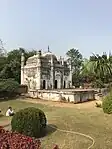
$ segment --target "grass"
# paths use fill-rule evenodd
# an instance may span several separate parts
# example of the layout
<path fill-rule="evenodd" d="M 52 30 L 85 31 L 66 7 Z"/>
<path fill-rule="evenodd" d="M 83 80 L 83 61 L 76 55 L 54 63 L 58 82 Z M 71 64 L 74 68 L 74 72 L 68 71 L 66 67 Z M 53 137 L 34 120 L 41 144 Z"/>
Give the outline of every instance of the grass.
<path fill-rule="evenodd" d="M 110 115 L 104 114 L 101 108 L 96 108 L 95 106 L 91 108 L 90 107 L 86 108 L 82 108 L 78 109 L 76 105 L 73 105 L 73 108 L 67 107 L 52 107 L 47 105 L 39 104 L 35 104 L 22 101 L 14 100 L 10 100 L 12 101 L 8 101 L 0 102 L 0 108 L 4 114 L 6 111 L 8 106 L 12 106 L 16 112 L 17 111 L 20 110 L 19 109 L 31 106 L 40 108 L 44 111 L 47 117 L 48 121 L 48 123 L 56 126 L 61 129 L 76 131 L 89 135 L 95 139 L 95 144 L 93 148 L 91 149 L 112 149 L 112 115 Z M 84 137 L 78 135 L 60 132 L 56 130 L 56 131 L 53 132 L 47 135 L 46 137 L 42 138 L 42 141 L 43 149 L 50 149 L 55 144 L 59 144 L 60 148 L 67 149 L 87 149 L 90 144 L 91 146 L 91 141 Z M 10 122 L 10 118 L 8 118 L 4 116 L 5 117 L 0 117 L 0 124 Z"/>

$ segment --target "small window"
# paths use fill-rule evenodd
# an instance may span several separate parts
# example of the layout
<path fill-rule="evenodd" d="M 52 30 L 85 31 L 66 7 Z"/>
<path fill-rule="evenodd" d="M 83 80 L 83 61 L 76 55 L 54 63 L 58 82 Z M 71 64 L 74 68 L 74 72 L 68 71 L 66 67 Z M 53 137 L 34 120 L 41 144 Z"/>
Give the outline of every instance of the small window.
<path fill-rule="evenodd" d="M 47 81 L 43 80 L 43 89 L 46 89 L 46 82 Z"/>
<path fill-rule="evenodd" d="M 66 81 L 64 81 L 64 88 L 66 88 Z"/>
<path fill-rule="evenodd" d="M 57 80 L 55 80 L 55 83 L 54 88 L 57 89 Z"/>

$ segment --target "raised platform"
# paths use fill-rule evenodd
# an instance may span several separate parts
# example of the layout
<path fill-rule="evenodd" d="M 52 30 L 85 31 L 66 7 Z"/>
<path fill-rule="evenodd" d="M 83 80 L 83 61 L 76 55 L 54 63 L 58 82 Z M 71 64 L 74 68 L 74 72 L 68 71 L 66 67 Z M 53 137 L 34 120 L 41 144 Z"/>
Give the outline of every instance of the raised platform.
<path fill-rule="evenodd" d="M 53 90 L 29 90 L 28 94 L 29 94 L 30 97 L 35 98 L 39 98 L 44 100 L 59 101 L 63 101 L 76 103 L 83 102 L 90 100 L 95 100 L 95 93 L 93 89 L 57 89 Z"/>

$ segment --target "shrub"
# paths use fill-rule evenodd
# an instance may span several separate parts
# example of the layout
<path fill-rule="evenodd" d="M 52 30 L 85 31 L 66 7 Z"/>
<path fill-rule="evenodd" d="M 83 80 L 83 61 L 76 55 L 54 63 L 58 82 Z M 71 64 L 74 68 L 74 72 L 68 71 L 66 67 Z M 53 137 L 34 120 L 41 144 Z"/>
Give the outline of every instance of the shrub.
<path fill-rule="evenodd" d="M 5 131 L 1 126 L 0 129 L 0 149 L 40 149 L 41 144 L 39 140 L 38 139 L 34 139 L 30 137 L 24 135 L 18 134 L 20 133 L 15 133 L 7 131 Z"/>
<path fill-rule="evenodd" d="M 13 131 L 15 131 L 31 137 L 40 137 L 44 135 L 45 135 L 46 129 L 46 121 L 47 123 L 46 117 L 44 113 L 44 112 L 39 109 L 32 107 L 28 107 L 30 108 L 23 109 L 16 113 L 13 117 L 11 122 L 12 130 Z"/>
<path fill-rule="evenodd" d="M 4 80 L 0 80 L 0 96 L 1 98 L 6 97 L 11 97 L 16 95 L 17 94 L 16 91 L 19 86 L 18 82 L 14 81 L 16 80 L 10 79 L 2 79 Z"/>
<path fill-rule="evenodd" d="M 102 108 L 102 104 L 97 102 L 96 103 L 96 107 L 101 108 Z"/>
<path fill-rule="evenodd" d="M 98 79 L 93 82 L 92 83 L 92 87 L 95 88 L 104 88 L 105 87 L 103 82 L 99 79 Z"/>
<path fill-rule="evenodd" d="M 103 100 L 103 104 L 102 105 L 104 113 L 111 114 L 112 112 L 112 92 L 110 92 Z"/>
<path fill-rule="evenodd" d="M 4 130 L 3 127 L 0 126 L 0 149 L 41 149 L 41 144 L 40 140 L 36 139 L 23 135 L 22 134 L 13 132 L 7 131 Z M 56 144 L 53 149 L 59 149 L 59 148 Z"/>

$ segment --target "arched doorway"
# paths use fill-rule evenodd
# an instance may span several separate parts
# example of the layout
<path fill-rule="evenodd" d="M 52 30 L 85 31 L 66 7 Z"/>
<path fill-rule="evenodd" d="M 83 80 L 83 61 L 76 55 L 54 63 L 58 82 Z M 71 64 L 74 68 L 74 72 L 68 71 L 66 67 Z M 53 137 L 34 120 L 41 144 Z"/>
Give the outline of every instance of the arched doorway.
<path fill-rule="evenodd" d="M 55 80 L 54 88 L 57 89 L 57 80 Z"/>
<path fill-rule="evenodd" d="M 43 80 L 43 89 L 46 89 L 46 82 L 47 81 Z"/>
<path fill-rule="evenodd" d="M 66 88 L 66 81 L 64 81 L 64 88 Z"/>

